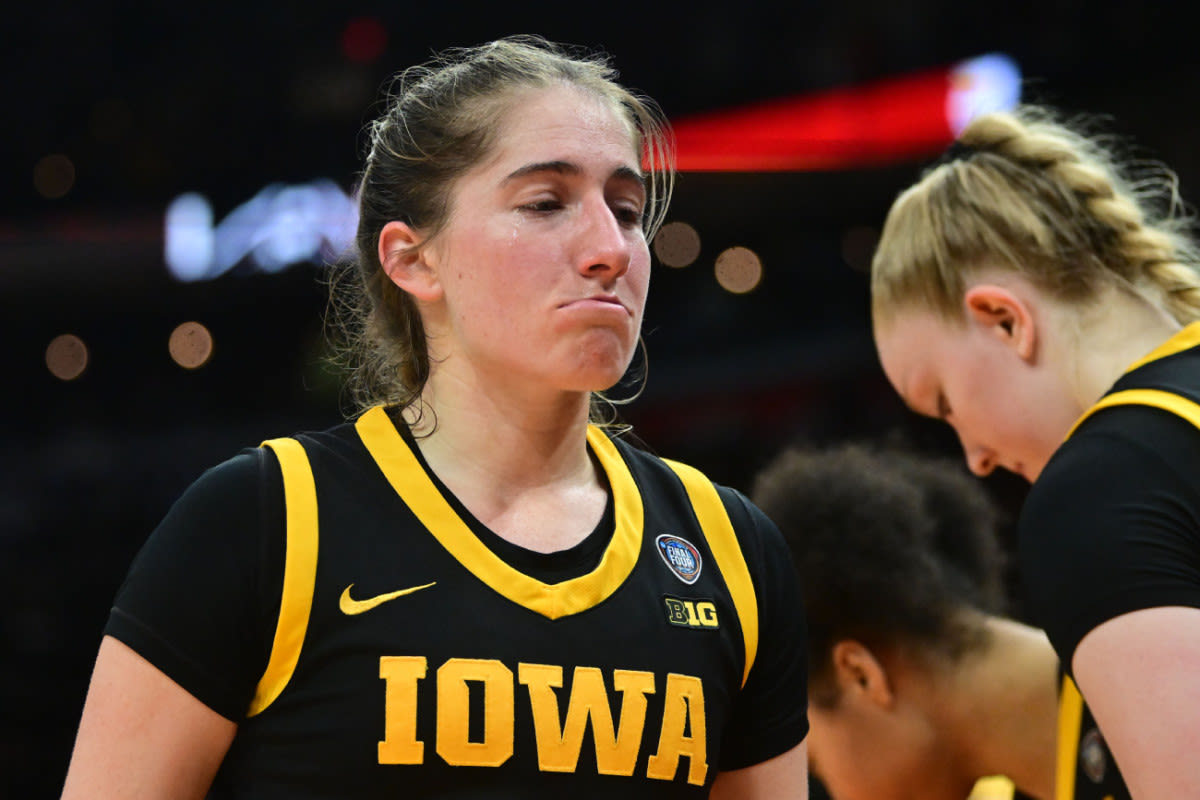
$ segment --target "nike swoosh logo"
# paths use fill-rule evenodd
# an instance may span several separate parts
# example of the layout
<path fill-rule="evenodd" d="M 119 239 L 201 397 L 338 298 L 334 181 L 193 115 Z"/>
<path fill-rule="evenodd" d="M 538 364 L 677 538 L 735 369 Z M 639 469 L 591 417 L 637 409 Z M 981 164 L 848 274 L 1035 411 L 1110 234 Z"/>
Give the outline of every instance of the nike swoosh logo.
<path fill-rule="evenodd" d="M 350 591 L 354 584 L 347 585 L 339 600 L 339 608 L 345 615 L 355 615 L 363 613 L 391 600 L 434 586 L 437 582 L 431 582 L 424 585 L 416 586 L 382 594 L 363 600 L 355 600 L 350 595 Z"/>

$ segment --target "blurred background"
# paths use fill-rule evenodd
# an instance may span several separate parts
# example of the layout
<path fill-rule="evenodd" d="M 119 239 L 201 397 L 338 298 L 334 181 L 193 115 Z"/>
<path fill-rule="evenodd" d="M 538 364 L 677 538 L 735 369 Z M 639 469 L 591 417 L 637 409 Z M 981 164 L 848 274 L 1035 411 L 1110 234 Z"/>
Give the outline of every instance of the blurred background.
<path fill-rule="evenodd" d="M 337 423 L 348 409 L 337 374 L 326 365 L 324 266 L 353 230 L 351 194 L 369 122 L 389 75 L 440 50 L 522 32 L 608 51 L 625 84 L 656 98 L 698 157 L 681 174 L 668 226 L 658 244 L 645 330 L 649 382 L 623 415 L 654 451 L 695 464 L 723 483 L 748 491 L 755 470 L 786 443 L 889 437 L 951 456 L 958 452 L 951 431 L 910 415 L 882 378 L 871 343 L 865 268 L 887 205 L 948 144 L 955 121 L 940 98 L 978 78 L 961 67 L 982 55 L 1017 73 L 1020 97 L 1110 116 L 1111 129 L 1177 169 L 1185 201 L 1198 184 L 1196 87 L 1200 58 L 1180 3 L 1046 0 L 1005 4 L 877 0 L 596 5 L 213 0 L 202 5 L 44 0 L 3 11 L 4 116 L 0 224 L 0 318 L 6 386 L 0 461 L 0 797 L 54 797 L 60 788 L 95 651 L 113 594 L 138 547 L 175 498 L 202 470 L 263 439 Z M 797 102 L 795 160 L 768 164 L 699 156 L 714 135 L 737 156 L 739 134 L 708 127 L 753 106 Z M 1000 475 L 986 482 L 1006 509 L 1017 509 L 1025 487 Z"/>

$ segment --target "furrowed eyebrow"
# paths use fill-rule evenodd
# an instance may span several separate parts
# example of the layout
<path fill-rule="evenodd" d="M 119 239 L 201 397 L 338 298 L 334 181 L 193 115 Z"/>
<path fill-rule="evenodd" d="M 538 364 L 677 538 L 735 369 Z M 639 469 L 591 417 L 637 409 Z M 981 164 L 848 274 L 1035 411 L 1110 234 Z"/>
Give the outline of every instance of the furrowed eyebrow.
<path fill-rule="evenodd" d="M 513 171 L 502 180 L 502 185 L 533 174 L 548 172 L 563 175 L 579 175 L 584 171 L 579 165 L 569 161 L 555 160 L 554 161 L 536 162 L 525 165 Z M 639 171 L 627 166 L 620 166 L 614 170 L 611 177 L 636 184 L 644 189 L 645 185 L 645 178 Z"/>
<path fill-rule="evenodd" d="M 582 168 L 578 165 L 567 161 L 555 160 L 557 161 L 537 162 L 525 165 L 513 171 L 503 179 L 502 184 L 506 184 L 514 180 L 533 174 L 544 172 L 548 172 L 566 175 L 576 175 L 582 173 Z"/>
<path fill-rule="evenodd" d="M 645 189 L 645 178 L 643 174 L 637 170 L 627 166 L 621 166 L 614 171 L 611 177 L 635 183 Z"/>

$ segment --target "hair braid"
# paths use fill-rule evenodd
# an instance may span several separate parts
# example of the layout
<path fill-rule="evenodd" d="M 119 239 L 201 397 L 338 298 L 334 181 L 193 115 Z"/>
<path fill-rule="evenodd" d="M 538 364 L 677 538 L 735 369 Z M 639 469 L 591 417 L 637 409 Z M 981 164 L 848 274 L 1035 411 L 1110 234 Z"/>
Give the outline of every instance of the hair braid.
<path fill-rule="evenodd" d="M 1180 200 L 1175 173 L 1153 161 L 1121 164 L 1101 137 L 1090 137 L 1085 124 L 1061 122 L 1050 108 L 1025 104 L 1014 111 L 980 115 L 958 137 L 963 157 L 940 162 L 897 198 L 886 220 L 872 265 L 872 296 L 877 319 L 907 304 L 923 305 L 950 319 L 957 319 L 967 274 L 986 265 L 999 265 L 1018 272 L 1066 301 L 1089 302 L 1106 286 L 1118 286 L 1140 294 L 1185 324 L 1200 318 L 1200 251 L 1191 235 L 1193 218 Z"/>
<path fill-rule="evenodd" d="M 1065 125 L 1049 119 L 1047 110 L 1028 110 L 1022 116 L 999 114 L 984 119 L 964 133 L 963 142 L 979 149 L 987 149 L 1019 163 L 1040 168 L 1046 176 L 1079 198 L 1081 206 L 1093 220 L 1090 225 L 1081 220 L 1081 228 L 1094 227 L 1092 245 L 1100 262 L 1123 282 L 1161 302 L 1172 316 L 1183 324 L 1200 318 L 1200 276 L 1193 266 L 1198 262 L 1195 244 L 1184 233 L 1188 221 L 1179 201 L 1175 174 L 1160 168 L 1155 179 L 1144 179 L 1139 183 L 1127 182 L 1109 150 Z M 1167 199 L 1163 212 L 1157 216 L 1152 212 L 1155 200 Z"/>

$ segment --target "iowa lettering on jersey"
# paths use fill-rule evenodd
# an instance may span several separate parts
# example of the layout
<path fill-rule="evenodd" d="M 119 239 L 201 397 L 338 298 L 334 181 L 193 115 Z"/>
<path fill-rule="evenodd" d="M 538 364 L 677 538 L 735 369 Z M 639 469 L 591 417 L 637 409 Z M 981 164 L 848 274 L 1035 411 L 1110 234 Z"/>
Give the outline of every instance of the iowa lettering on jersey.
<path fill-rule="evenodd" d="M 613 669 L 611 686 L 622 695 L 619 720 L 614 721 L 602 670 L 594 667 L 575 667 L 565 721 L 560 725 L 559 689 L 564 685 L 562 666 L 520 662 L 515 679 L 511 668 L 497 660 L 451 658 L 436 669 L 436 754 L 454 766 L 499 767 L 514 755 L 515 697 L 517 682 L 527 688 L 532 712 L 539 768 L 548 772 L 575 772 L 585 731 L 590 719 L 598 772 L 605 775 L 632 776 L 638 762 L 646 723 L 647 697 L 658 690 L 653 672 Z M 681 758 L 688 757 L 687 782 L 703 786 L 708 772 L 703 684 L 697 677 L 672 673 L 666 677 L 663 717 L 655 751 L 647 760 L 646 777 L 667 781 L 674 780 Z M 379 764 L 424 764 L 425 743 L 416 738 L 418 713 L 418 682 L 427 677 L 427 658 L 418 656 L 381 657 L 380 676 L 385 682 L 385 739 L 378 744 Z M 482 685 L 484 716 L 482 741 L 469 741 L 470 719 L 469 684 Z"/>

